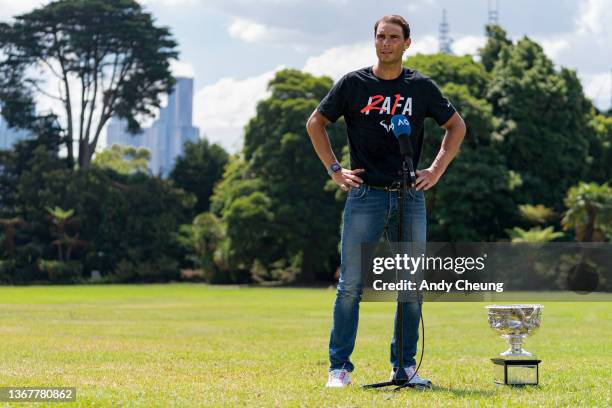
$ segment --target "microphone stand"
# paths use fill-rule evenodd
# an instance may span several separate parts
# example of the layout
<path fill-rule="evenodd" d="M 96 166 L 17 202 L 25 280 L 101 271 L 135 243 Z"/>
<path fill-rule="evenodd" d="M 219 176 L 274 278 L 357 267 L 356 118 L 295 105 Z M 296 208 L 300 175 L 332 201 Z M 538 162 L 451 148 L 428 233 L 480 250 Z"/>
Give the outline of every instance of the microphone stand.
<path fill-rule="evenodd" d="M 404 306 L 406 303 L 398 292 L 397 305 L 397 313 L 395 323 L 395 344 L 397 352 L 398 367 L 390 381 L 370 384 L 362 386 L 364 389 L 375 388 L 381 388 L 391 386 L 396 386 L 395 391 L 407 387 L 418 387 L 418 384 L 412 384 L 409 382 L 413 378 L 408 378 L 403 366 L 403 357 L 404 353 L 403 346 Z M 409 186 L 408 181 L 409 176 L 411 181 L 410 186 L 416 183 L 416 178 L 411 157 L 404 155 L 403 157 L 401 183 L 398 193 L 398 219 L 397 236 L 400 243 L 405 242 L 403 238 L 404 211 L 405 205 L 405 194 Z"/>

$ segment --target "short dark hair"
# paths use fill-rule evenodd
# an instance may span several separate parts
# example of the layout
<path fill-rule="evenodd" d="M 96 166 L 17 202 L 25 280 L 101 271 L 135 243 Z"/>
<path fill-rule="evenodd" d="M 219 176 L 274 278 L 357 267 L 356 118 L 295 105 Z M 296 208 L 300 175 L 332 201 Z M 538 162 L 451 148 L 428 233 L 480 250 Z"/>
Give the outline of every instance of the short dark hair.
<path fill-rule="evenodd" d="M 376 34 L 379 23 L 384 22 L 392 23 L 401 26 L 405 40 L 406 39 L 410 38 L 410 27 L 408 23 L 402 16 L 396 15 L 387 15 L 382 17 L 375 23 L 374 28 L 374 33 L 376 37 Z"/>

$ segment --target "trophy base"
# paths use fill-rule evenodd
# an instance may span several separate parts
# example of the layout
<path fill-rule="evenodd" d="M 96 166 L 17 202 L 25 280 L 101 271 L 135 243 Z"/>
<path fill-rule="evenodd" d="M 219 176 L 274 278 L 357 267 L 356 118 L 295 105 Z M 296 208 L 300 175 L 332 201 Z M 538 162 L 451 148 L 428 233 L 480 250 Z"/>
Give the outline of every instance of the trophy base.
<path fill-rule="evenodd" d="M 534 359 L 530 359 L 530 360 L 522 358 L 517 359 L 499 358 L 494 358 L 490 360 L 494 363 L 494 373 L 495 383 L 505 385 L 517 386 L 530 385 L 538 385 L 539 381 L 539 364 L 542 360 Z"/>
<path fill-rule="evenodd" d="M 532 353 L 528 352 L 521 348 L 517 350 L 517 349 L 510 348 L 504 352 L 500 353 L 500 357 L 501 356 L 506 359 L 512 359 L 514 358 L 521 359 L 533 357 Z"/>

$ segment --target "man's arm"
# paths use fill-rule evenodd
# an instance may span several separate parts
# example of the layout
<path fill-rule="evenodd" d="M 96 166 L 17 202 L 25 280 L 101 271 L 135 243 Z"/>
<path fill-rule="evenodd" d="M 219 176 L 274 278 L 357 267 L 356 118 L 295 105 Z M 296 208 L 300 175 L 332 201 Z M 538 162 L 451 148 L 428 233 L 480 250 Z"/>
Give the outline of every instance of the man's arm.
<path fill-rule="evenodd" d="M 447 129 L 439 151 L 431 166 L 427 169 L 417 171 L 416 190 L 427 190 L 434 186 L 445 172 L 450 163 L 456 155 L 463 140 L 466 132 L 466 127 L 464 121 L 456 111 L 447 122 L 442 127 Z"/>
<path fill-rule="evenodd" d="M 329 137 L 325 128 L 330 122 L 327 118 L 320 113 L 316 108 L 309 118 L 306 125 L 307 131 L 316 152 L 326 170 L 334 163 L 338 161 L 332 149 L 330 142 Z M 339 171 L 332 174 L 332 178 L 344 191 L 348 191 L 349 186 L 358 187 L 364 181 L 355 175 L 365 170 L 363 169 L 348 170 L 343 168 Z"/>

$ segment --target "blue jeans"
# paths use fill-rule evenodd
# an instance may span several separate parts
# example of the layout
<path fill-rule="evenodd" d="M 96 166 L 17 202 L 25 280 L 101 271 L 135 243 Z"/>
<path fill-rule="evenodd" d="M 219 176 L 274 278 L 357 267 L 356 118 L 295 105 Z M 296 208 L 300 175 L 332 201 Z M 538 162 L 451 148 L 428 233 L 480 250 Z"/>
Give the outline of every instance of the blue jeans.
<path fill-rule="evenodd" d="M 359 305 L 363 289 L 361 270 L 361 242 L 377 243 L 386 232 L 391 242 L 397 241 L 398 207 L 398 193 L 381 190 L 362 185 L 349 191 L 344 210 L 342 229 L 341 250 L 341 272 L 333 312 L 333 324 L 329 344 L 330 370 L 341 369 L 353 371 L 354 367 L 350 360 L 355 344 L 359 315 Z M 424 192 L 411 189 L 406 192 L 404 219 L 404 241 L 426 242 L 426 214 Z M 418 339 L 418 328 L 420 320 L 419 303 L 415 301 L 404 303 L 403 346 L 403 367 L 415 365 L 415 357 Z M 391 345 L 390 361 L 393 367 L 398 367 L 395 343 L 395 329 Z"/>

